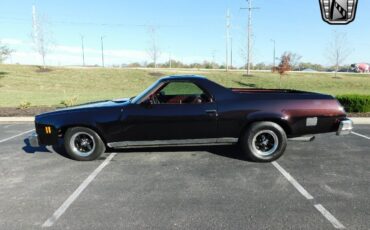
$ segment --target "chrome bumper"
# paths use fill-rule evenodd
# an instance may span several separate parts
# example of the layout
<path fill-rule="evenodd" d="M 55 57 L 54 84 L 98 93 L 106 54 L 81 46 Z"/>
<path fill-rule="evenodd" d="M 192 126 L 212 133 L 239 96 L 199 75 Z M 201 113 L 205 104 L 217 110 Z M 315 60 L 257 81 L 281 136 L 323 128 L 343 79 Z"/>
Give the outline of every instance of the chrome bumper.
<path fill-rule="evenodd" d="M 352 120 L 348 119 L 341 121 L 339 125 L 339 127 L 336 133 L 338 135 L 346 135 L 350 134 L 353 128 L 353 124 Z"/>
<path fill-rule="evenodd" d="M 39 147 L 39 143 L 37 134 L 36 133 L 32 133 L 31 136 L 28 137 L 28 140 L 31 147 Z"/>

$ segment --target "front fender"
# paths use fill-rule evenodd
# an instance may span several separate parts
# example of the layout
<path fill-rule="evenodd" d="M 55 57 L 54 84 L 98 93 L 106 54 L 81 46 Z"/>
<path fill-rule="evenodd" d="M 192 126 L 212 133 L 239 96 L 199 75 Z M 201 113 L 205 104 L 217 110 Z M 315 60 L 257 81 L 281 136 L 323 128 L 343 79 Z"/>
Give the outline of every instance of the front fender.
<path fill-rule="evenodd" d="M 121 114 L 120 110 L 114 109 L 106 109 L 104 110 L 93 110 L 73 111 L 58 113 L 59 112 L 51 113 L 46 115 L 36 116 L 35 121 L 36 129 L 37 135 L 38 133 L 40 143 L 44 145 L 52 145 L 57 144 L 58 138 L 63 136 L 65 132 L 68 128 L 73 127 L 79 126 L 89 128 L 97 132 L 104 142 L 111 137 L 109 136 L 114 134 L 115 132 L 119 133 L 120 126 L 118 124 Z M 50 125 L 51 133 L 46 133 L 45 127 L 49 127 Z"/>

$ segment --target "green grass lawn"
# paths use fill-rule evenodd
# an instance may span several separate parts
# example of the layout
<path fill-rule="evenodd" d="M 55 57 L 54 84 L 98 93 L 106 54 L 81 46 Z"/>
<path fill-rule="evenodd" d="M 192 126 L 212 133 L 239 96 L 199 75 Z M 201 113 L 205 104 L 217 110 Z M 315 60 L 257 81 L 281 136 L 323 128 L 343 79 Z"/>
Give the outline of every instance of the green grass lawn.
<path fill-rule="evenodd" d="M 294 89 L 319 92 L 335 95 L 350 94 L 370 94 L 370 75 L 358 74 L 339 74 L 337 78 L 333 78 L 333 74 L 303 73 L 291 73 L 284 75 L 281 82 L 278 74 L 259 72 L 253 72 L 253 76 L 245 77 L 243 72 L 208 71 L 186 70 L 167 70 L 159 69 L 155 71 L 151 70 L 116 69 L 106 68 L 53 68 L 48 72 L 38 72 L 39 68 L 34 66 L 10 65 L 0 65 L 0 107 L 17 107 L 22 103 L 28 102 L 33 106 L 61 106 L 61 101 L 77 98 L 76 103 L 80 103 L 98 100 L 127 97 L 136 95 L 162 76 L 174 74 L 192 74 L 203 75 L 227 87 L 247 87 L 270 88 L 281 88 Z"/>

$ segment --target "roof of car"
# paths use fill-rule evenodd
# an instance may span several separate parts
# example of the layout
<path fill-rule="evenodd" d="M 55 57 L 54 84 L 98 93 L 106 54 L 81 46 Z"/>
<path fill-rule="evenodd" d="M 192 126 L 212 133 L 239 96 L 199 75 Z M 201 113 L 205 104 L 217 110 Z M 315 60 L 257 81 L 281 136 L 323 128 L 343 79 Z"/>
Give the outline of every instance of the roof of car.
<path fill-rule="evenodd" d="M 197 75 L 174 75 L 170 76 L 167 76 L 160 79 L 161 81 L 172 80 L 187 80 L 202 79 L 206 79 L 206 77 Z"/>

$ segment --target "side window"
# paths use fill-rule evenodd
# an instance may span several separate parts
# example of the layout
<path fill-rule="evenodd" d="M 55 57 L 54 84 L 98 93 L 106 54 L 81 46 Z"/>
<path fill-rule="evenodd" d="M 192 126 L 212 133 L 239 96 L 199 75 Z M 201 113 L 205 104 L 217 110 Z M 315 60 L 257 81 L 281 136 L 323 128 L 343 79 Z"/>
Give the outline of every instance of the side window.
<path fill-rule="evenodd" d="M 204 93 L 198 86 L 193 83 L 189 82 L 172 82 L 165 86 L 161 91 L 162 94 L 170 96 L 171 95 L 200 95 Z"/>
<path fill-rule="evenodd" d="M 155 98 L 156 103 L 161 104 L 199 104 L 212 102 L 210 95 L 195 84 L 191 82 L 170 82 L 166 86 L 156 93 Z"/>

